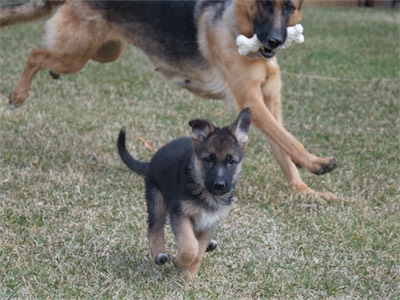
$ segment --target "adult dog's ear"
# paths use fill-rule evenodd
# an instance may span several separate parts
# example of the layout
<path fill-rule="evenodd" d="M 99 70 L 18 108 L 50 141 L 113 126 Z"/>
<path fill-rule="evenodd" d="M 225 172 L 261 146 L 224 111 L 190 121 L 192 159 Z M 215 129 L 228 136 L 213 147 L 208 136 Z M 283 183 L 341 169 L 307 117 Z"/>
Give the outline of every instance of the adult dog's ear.
<path fill-rule="evenodd" d="M 237 25 L 241 34 L 245 35 L 249 38 L 253 36 L 255 32 L 254 31 L 254 20 L 257 13 L 257 4 L 255 0 L 239 0 L 235 2 L 235 8 L 234 6 L 236 17 Z"/>
<path fill-rule="evenodd" d="M 290 26 L 294 26 L 300 22 L 302 17 L 301 11 L 302 3 L 303 5 L 303 0 L 293 0 L 295 6 L 295 10 L 289 20 L 288 25 Z"/>
<path fill-rule="evenodd" d="M 194 142 L 196 142 L 201 143 L 215 131 L 215 126 L 210 122 L 206 120 L 200 119 L 194 119 L 189 122 L 189 124 L 192 128 L 192 138 Z"/>
<path fill-rule="evenodd" d="M 248 139 L 248 133 L 250 128 L 251 122 L 251 116 L 250 109 L 247 107 L 242 110 L 239 115 L 235 121 L 230 127 L 230 129 L 232 133 L 236 138 L 241 147 L 245 147 L 247 143 Z"/>

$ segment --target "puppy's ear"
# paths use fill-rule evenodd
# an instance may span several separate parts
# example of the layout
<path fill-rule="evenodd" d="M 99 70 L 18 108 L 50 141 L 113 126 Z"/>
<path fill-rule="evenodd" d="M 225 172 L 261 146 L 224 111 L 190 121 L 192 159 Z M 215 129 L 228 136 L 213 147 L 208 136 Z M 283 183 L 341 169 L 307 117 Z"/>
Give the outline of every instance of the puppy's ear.
<path fill-rule="evenodd" d="M 215 131 L 215 126 L 210 122 L 206 120 L 200 119 L 194 119 L 189 122 L 189 124 L 192 128 L 192 136 L 193 140 L 201 143 Z"/>
<path fill-rule="evenodd" d="M 239 143 L 242 147 L 245 147 L 247 143 L 248 139 L 248 133 L 250 128 L 251 120 L 251 116 L 250 109 L 247 107 L 242 110 L 236 120 L 230 127 L 230 129 L 232 133 L 236 138 Z"/>

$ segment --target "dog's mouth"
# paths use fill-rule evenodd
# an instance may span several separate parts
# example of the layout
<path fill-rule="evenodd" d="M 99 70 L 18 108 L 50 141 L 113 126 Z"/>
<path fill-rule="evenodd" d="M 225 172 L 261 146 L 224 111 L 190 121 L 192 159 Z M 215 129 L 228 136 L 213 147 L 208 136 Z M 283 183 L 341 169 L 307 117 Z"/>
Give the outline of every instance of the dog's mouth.
<path fill-rule="evenodd" d="M 226 194 L 230 191 L 226 190 L 221 190 L 211 189 L 213 190 L 208 191 L 212 194 L 216 196 L 221 196 Z"/>
<path fill-rule="evenodd" d="M 231 191 L 231 187 L 227 186 L 218 186 L 212 185 L 214 186 L 207 186 L 206 184 L 206 188 L 209 193 L 215 196 L 221 196 L 226 194 Z"/>
<path fill-rule="evenodd" d="M 259 49 L 259 53 L 264 57 L 267 58 L 271 58 L 275 55 L 275 51 L 271 49 L 266 47 L 267 46 L 263 46 Z"/>

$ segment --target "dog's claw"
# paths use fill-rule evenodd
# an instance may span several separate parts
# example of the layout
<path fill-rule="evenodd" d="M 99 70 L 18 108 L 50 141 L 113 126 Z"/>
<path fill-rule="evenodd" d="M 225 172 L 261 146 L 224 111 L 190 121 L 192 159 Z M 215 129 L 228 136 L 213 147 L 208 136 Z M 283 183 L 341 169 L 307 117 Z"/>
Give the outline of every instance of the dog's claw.
<path fill-rule="evenodd" d="M 12 93 L 14 92 L 10 93 L 8 98 L 9 100 L 9 107 L 12 109 L 16 108 L 18 105 L 16 103 L 14 93 Z"/>
<path fill-rule="evenodd" d="M 11 109 L 15 109 L 17 106 L 10 100 L 9 99 L 9 103 L 7 104 L 9 104 L 9 108 Z M 9 98 L 10 99 L 10 95 Z"/>
<path fill-rule="evenodd" d="M 14 108 L 19 106 L 24 102 L 27 97 L 27 95 L 22 95 L 15 93 L 17 92 L 11 92 L 9 96 L 9 104 L 11 108 Z"/>

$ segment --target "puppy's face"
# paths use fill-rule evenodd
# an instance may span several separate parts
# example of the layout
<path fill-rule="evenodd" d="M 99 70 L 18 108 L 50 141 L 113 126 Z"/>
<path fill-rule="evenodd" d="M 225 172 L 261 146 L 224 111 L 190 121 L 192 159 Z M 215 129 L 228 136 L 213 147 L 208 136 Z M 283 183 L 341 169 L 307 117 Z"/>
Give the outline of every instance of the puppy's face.
<path fill-rule="evenodd" d="M 193 130 L 192 139 L 193 137 L 193 145 L 195 153 L 195 171 L 197 176 L 203 183 L 208 192 L 215 195 L 224 195 L 232 190 L 240 172 L 246 144 L 247 144 L 247 135 L 250 125 L 250 114 L 248 109 L 244 109 L 241 113 L 238 118 L 232 125 L 222 128 L 217 128 L 211 123 L 205 120 L 192 120 L 190 124 Z"/>

